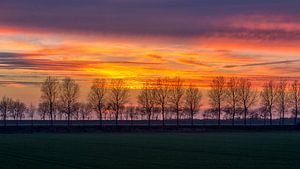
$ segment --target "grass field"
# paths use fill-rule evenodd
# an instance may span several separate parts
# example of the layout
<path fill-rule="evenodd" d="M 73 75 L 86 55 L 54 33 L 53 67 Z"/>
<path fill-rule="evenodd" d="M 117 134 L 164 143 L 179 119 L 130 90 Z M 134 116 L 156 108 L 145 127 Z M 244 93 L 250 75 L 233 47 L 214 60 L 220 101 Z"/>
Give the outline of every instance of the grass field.
<path fill-rule="evenodd" d="M 299 168 L 300 164 L 300 132 L 271 132 L 257 133 L 253 132 L 245 133 L 227 133 L 222 133 L 126 133 L 96 134 L 6 134 L 0 135 L 0 168 L 17 169 L 56 169 L 79 168 L 116 169 L 120 168 L 125 169 L 188 169 L 193 168 L 216 169 L 255 169 L 259 168 L 268 169 L 288 169 Z"/>

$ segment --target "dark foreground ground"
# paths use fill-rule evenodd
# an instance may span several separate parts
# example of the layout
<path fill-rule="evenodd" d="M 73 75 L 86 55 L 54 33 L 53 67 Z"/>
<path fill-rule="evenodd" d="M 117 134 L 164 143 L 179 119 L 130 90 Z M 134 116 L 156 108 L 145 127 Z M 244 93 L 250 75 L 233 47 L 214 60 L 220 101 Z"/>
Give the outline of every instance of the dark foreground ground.
<path fill-rule="evenodd" d="M 33 126 L 23 125 L 21 126 L 0 126 L 0 134 L 33 133 L 173 133 L 173 132 L 177 133 L 181 132 L 182 133 L 191 133 L 214 132 L 259 132 L 284 131 L 288 132 L 293 131 L 300 131 L 300 125 L 265 125 L 267 126 L 261 125 L 234 125 L 236 126 L 228 125 L 220 125 L 222 126 L 214 125 L 197 125 L 193 126 L 187 125 L 186 126 L 180 125 L 181 126 L 171 125 L 164 126 L 158 125 L 154 125 L 150 126 L 144 125 L 117 125 L 119 126 L 111 125 L 102 125 L 104 126 L 96 125 L 74 125 L 69 126 L 63 125 L 35 125 Z"/>
<path fill-rule="evenodd" d="M 30 125 L 39 126 L 47 126 L 51 125 L 51 121 L 49 120 L 6 120 L 7 127 L 8 126 L 32 126 Z M 76 126 L 95 126 L 100 124 L 100 120 L 71 120 L 69 125 Z M 148 126 L 148 121 L 146 120 L 118 120 L 118 124 L 121 125 L 125 125 L 130 126 L 128 125 L 139 126 Z M 217 119 L 195 119 L 194 121 L 194 125 L 197 126 L 213 125 L 217 125 L 218 123 Z M 247 119 L 247 125 L 270 125 L 270 124 L 269 120 L 265 121 L 262 119 Z M 52 122 L 54 126 L 65 126 L 69 123 L 68 122 L 67 120 L 53 120 L 53 122 Z M 180 125 L 186 126 L 190 126 L 191 124 L 191 120 L 187 119 L 182 119 L 179 121 Z M 102 123 L 105 126 L 109 125 L 107 126 L 115 125 L 116 120 L 103 120 Z M 286 125 L 294 125 L 295 123 L 293 118 L 285 118 L 284 123 Z M 165 120 L 165 124 L 168 126 L 173 126 L 177 124 L 177 120 Z M 151 125 L 154 126 L 158 126 L 162 125 L 162 121 L 160 120 L 151 120 Z M 227 125 L 231 126 L 232 124 L 232 120 L 221 120 L 221 125 Z M 235 121 L 235 125 L 244 125 L 244 119 L 236 119 Z M 280 120 L 278 119 L 273 119 L 272 122 L 273 125 L 280 125 Z M 4 121 L 0 119 L 0 126 L 4 126 Z M 298 119 L 297 123 L 300 124 L 300 120 Z"/>
<path fill-rule="evenodd" d="M 79 168 L 86 169 L 155 169 L 189 169 L 193 168 L 214 169 L 256 169 L 260 168 L 267 169 L 298 169 L 300 164 L 300 132 L 295 131 L 291 132 L 237 132 L 233 133 L 227 132 L 184 133 L 122 133 L 56 134 L 52 133 L 18 134 L 0 134 L 0 168 L 17 169 L 75 169 Z"/>

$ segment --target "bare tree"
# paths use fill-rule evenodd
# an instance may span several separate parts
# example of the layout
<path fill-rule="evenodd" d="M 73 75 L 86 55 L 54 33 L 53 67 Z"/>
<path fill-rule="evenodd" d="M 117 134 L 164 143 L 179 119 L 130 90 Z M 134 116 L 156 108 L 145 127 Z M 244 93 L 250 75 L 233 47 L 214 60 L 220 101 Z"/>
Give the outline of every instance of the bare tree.
<path fill-rule="evenodd" d="M 287 108 L 288 100 L 287 86 L 287 82 L 283 80 L 281 80 L 276 86 L 276 97 L 275 102 L 277 109 L 279 113 L 280 120 L 280 124 L 284 124 L 285 113 Z"/>
<path fill-rule="evenodd" d="M 107 115 L 105 115 L 109 117 L 106 117 L 110 120 L 116 119 L 112 116 L 114 115 L 114 111 L 112 107 L 113 107 L 112 104 L 111 102 L 110 104 L 110 97 L 109 100 L 105 108 L 105 111 Z"/>
<path fill-rule="evenodd" d="M 38 108 L 38 112 L 41 119 L 42 120 L 46 120 L 46 119 L 48 112 L 48 107 L 49 107 L 47 102 L 41 102 L 40 104 L 39 102 Z"/>
<path fill-rule="evenodd" d="M 7 119 L 9 115 L 9 110 L 12 103 L 13 102 L 12 99 L 5 96 L 3 97 L 2 98 L 2 99 L 0 103 L 0 110 L 3 121 L 4 126 L 8 125 L 7 124 Z"/>
<path fill-rule="evenodd" d="M 181 79 L 178 77 L 176 77 L 176 78 L 172 80 L 170 94 L 170 99 L 171 107 L 175 110 L 176 114 L 177 126 L 179 126 L 180 111 L 182 108 L 182 103 L 183 103 L 182 99 L 184 95 L 185 91 L 183 87 L 183 83 Z"/>
<path fill-rule="evenodd" d="M 61 103 L 60 104 L 59 100 L 56 106 L 56 109 L 55 109 L 57 116 L 58 119 L 61 120 L 65 119 L 64 116 L 65 116 L 65 112 Z"/>
<path fill-rule="evenodd" d="M 264 115 L 260 108 L 256 108 L 249 111 L 249 119 L 250 125 L 256 124 L 255 123 L 256 120 L 260 120 L 260 119 L 264 118 Z"/>
<path fill-rule="evenodd" d="M 9 115 L 16 123 L 17 118 L 17 114 L 16 109 L 17 105 L 16 107 L 16 103 L 13 99 L 11 103 L 9 106 Z"/>
<path fill-rule="evenodd" d="M 236 77 L 232 77 L 232 79 L 231 77 L 227 83 L 226 98 L 227 99 L 225 99 L 228 105 L 228 113 L 229 111 L 232 117 L 232 125 L 234 125 L 236 113 L 236 110 L 240 102 L 239 93 L 239 81 Z"/>
<path fill-rule="evenodd" d="M 16 119 L 16 123 L 18 126 L 19 122 L 20 121 L 25 117 L 26 106 L 25 103 L 22 102 L 18 100 L 14 101 L 14 103 L 12 109 L 12 114 L 15 121 Z"/>
<path fill-rule="evenodd" d="M 187 110 L 189 110 L 189 113 L 191 121 L 191 124 L 193 127 L 194 123 L 194 116 L 198 111 L 199 110 L 201 105 L 200 103 L 202 98 L 202 94 L 200 90 L 197 88 L 191 85 L 186 89 L 185 96 L 185 105 Z"/>
<path fill-rule="evenodd" d="M 291 84 L 290 88 L 290 92 L 289 90 L 290 94 L 289 96 L 290 100 L 289 98 L 292 107 L 293 107 L 292 111 L 294 115 L 294 124 L 297 124 L 298 115 L 299 111 L 300 103 L 300 83 L 296 80 Z"/>
<path fill-rule="evenodd" d="M 159 117 L 161 113 L 161 108 L 159 106 L 155 105 L 152 110 L 152 115 L 153 119 L 157 121 L 158 119 L 159 121 Z"/>
<path fill-rule="evenodd" d="M 275 86 L 274 82 L 271 80 L 272 81 L 265 82 L 263 86 L 263 88 L 260 95 L 261 97 L 261 104 L 267 108 L 269 115 L 270 125 L 272 125 L 272 109 L 273 109 L 276 97 Z"/>
<path fill-rule="evenodd" d="M 269 106 L 263 105 L 259 107 L 255 110 L 262 115 L 260 115 L 263 119 L 264 125 L 266 125 L 268 114 L 269 116 L 268 107 Z"/>
<path fill-rule="evenodd" d="M 125 112 L 126 110 L 126 113 L 130 121 L 130 124 L 132 127 L 133 123 L 134 118 L 135 119 L 137 111 L 136 107 L 132 105 L 128 106 L 127 105 Z"/>
<path fill-rule="evenodd" d="M 232 120 L 233 118 L 232 119 L 233 114 L 232 116 L 233 112 L 233 110 L 231 106 L 227 105 L 225 106 L 223 106 L 222 110 L 224 113 L 223 118 L 226 120 L 230 120 L 228 119 Z"/>
<path fill-rule="evenodd" d="M 162 121 L 163 126 L 165 126 L 165 119 L 166 107 L 169 102 L 170 94 L 170 83 L 168 78 L 163 78 L 165 79 L 158 78 L 157 81 L 155 88 L 156 92 L 156 101 L 158 105 L 159 105 L 161 109 Z"/>
<path fill-rule="evenodd" d="M 60 102 L 62 110 L 67 116 L 68 126 L 70 125 L 70 120 L 73 113 L 77 111 L 78 105 L 77 107 L 79 95 L 79 85 L 72 79 L 67 77 L 67 78 L 64 79 L 60 87 Z"/>
<path fill-rule="evenodd" d="M 143 110 L 147 115 L 148 119 L 148 126 L 152 125 L 151 124 L 152 109 L 154 108 L 156 95 L 156 90 L 154 88 L 153 84 L 152 84 L 148 81 L 144 83 L 140 93 L 138 97 L 138 102 Z"/>
<path fill-rule="evenodd" d="M 48 111 L 51 122 L 51 125 L 53 125 L 53 112 L 55 111 L 55 107 L 57 103 L 59 94 L 59 84 L 58 80 L 54 77 L 48 76 L 46 79 L 43 83 L 41 87 L 41 102 L 47 103 L 43 105 L 45 106 L 47 105 L 49 110 Z"/>
<path fill-rule="evenodd" d="M 244 110 L 244 125 L 246 125 L 247 121 L 247 115 L 250 107 L 255 103 L 256 99 L 257 93 L 253 88 L 250 80 L 245 78 L 240 78 L 238 86 L 238 91 L 239 99 L 241 100 L 241 104 Z"/>
<path fill-rule="evenodd" d="M 205 125 L 206 120 L 215 119 L 219 117 L 217 117 L 218 115 L 218 111 L 220 111 L 216 108 L 209 108 L 205 110 L 204 110 L 203 114 L 201 115 L 203 115 L 204 123 Z"/>
<path fill-rule="evenodd" d="M 26 113 L 28 117 L 31 121 L 31 126 L 33 126 L 34 116 L 36 112 L 36 107 L 32 104 L 31 104 L 27 107 L 26 112 Z"/>
<path fill-rule="evenodd" d="M 220 125 L 221 120 L 221 116 L 222 106 L 225 96 L 225 81 L 224 77 L 220 76 L 221 77 L 215 77 L 212 81 L 210 85 L 210 90 L 208 94 L 211 107 L 213 108 L 211 109 L 217 109 L 218 115 L 218 125 Z"/>
<path fill-rule="evenodd" d="M 71 120 L 80 120 L 81 116 L 80 117 L 81 113 L 80 115 L 80 109 L 82 105 L 80 102 L 77 102 L 74 106 L 74 110 L 71 115 Z"/>
<path fill-rule="evenodd" d="M 25 104 L 18 100 L 14 101 L 13 99 L 11 102 L 11 103 L 8 108 L 9 110 L 9 114 L 13 119 L 17 126 L 19 122 L 19 120 L 20 120 L 24 117 L 24 113 L 26 109 L 26 108 Z"/>
<path fill-rule="evenodd" d="M 90 104 L 85 103 L 81 103 L 80 102 L 78 111 L 79 115 L 79 119 L 84 120 L 82 121 L 89 119 L 93 110 L 91 106 L 90 105 Z"/>
<path fill-rule="evenodd" d="M 128 102 L 128 95 L 129 91 L 127 87 L 126 86 L 125 81 L 121 79 L 113 79 L 112 81 L 111 79 L 111 84 L 110 97 L 109 101 L 111 108 L 115 113 L 115 122 L 116 126 L 118 125 L 118 121 L 120 113 L 125 104 Z"/>
<path fill-rule="evenodd" d="M 97 79 L 95 80 L 94 80 L 92 85 L 91 88 L 89 95 L 89 101 L 92 107 L 96 112 L 98 115 L 100 122 L 101 127 L 102 125 L 102 113 L 104 112 L 105 106 L 105 102 L 106 88 L 106 81 L 103 79 Z"/>

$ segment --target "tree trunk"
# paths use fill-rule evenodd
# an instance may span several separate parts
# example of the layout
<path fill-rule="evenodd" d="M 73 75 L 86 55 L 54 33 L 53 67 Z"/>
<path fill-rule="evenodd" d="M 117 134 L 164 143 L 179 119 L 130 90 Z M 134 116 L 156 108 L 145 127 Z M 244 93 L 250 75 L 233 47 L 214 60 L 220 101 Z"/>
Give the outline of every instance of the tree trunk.
<path fill-rule="evenodd" d="M 165 124 L 165 115 L 164 112 L 165 114 L 164 106 L 163 104 L 162 107 L 162 123 L 164 128 Z"/>
<path fill-rule="evenodd" d="M 69 112 L 67 116 L 68 116 L 67 119 L 67 123 L 69 127 L 70 125 L 70 115 Z"/>
<path fill-rule="evenodd" d="M 6 123 L 6 113 L 5 111 L 3 119 L 4 121 L 4 126 L 8 125 Z"/>
<path fill-rule="evenodd" d="M 235 124 L 235 119 L 236 109 L 234 105 L 233 109 L 232 122 L 232 126 L 236 125 Z"/>
<path fill-rule="evenodd" d="M 151 125 L 151 113 L 148 112 L 148 127 L 152 126 Z"/>
<path fill-rule="evenodd" d="M 279 125 L 281 125 L 282 121 L 282 112 L 280 110 L 279 115 Z"/>
<path fill-rule="evenodd" d="M 115 119 L 115 124 L 117 128 L 118 125 L 118 119 L 119 111 L 117 107 Z"/>
<path fill-rule="evenodd" d="M 270 125 L 272 125 L 272 108 L 269 108 L 270 118 Z"/>
<path fill-rule="evenodd" d="M 7 107 L 5 105 L 4 112 L 3 116 L 5 117 L 3 117 L 4 123 L 5 128 L 7 124 L 6 118 L 7 116 Z"/>
<path fill-rule="evenodd" d="M 51 102 L 50 104 L 50 116 L 51 126 L 53 126 L 53 106 Z"/>
<path fill-rule="evenodd" d="M 298 110 L 297 106 L 296 105 L 296 109 L 295 112 L 296 110 L 295 115 L 294 123 L 296 126 L 297 122 Z"/>
<path fill-rule="evenodd" d="M 266 119 L 267 113 L 265 111 L 264 116 L 264 126 L 266 126 Z"/>
<path fill-rule="evenodd" d="M 103 123 L 102 125 L 102 113 L 100 109 L 99 114 L 99 123 L 102 128 Z"/>
<path fill-rule="evenodd" d="M 179 127 L 179 110 L 178 105 L 176 109 L 177 121 L 177 127 Z"/>
<path fill-rule="evenodd" d="M 220 126 L 221 118 L 221 105 L 219 103 L 218 108 L 218 126 Z"/>
<path fill-rule="evenodd" d="M 247 109 L 248 108 L 244 107 L 244 126 L 246 126 L 247 122 Z"/>
<path fill-rule="evenodd" d="M 285 121 L 285 109 L 283 107 L 282 118 L 282 125 L 284 125 Z"/>
<path fill-rule="evenodd" d="M 70 108 L 68 108 L 67 118 L 68 124 L 69 127 L 70 125 L 70 117 L 71 111 L 70 113 Z"/>
<path fill-rule="evenodd" d="M 192 110 L 191 112 L 191 125 L 193 128 L 194 124 L 194 116 L 193 118 L 194 114 Z"/>

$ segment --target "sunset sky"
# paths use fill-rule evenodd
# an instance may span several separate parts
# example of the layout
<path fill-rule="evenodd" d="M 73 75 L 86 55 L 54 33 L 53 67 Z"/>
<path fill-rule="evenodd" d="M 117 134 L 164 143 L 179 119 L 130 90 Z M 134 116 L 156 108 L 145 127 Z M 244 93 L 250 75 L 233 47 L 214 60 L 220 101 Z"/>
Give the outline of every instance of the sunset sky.
<path fill-rule="evenodd" d="M 187 82 L 193 82 L 203 88 L 207 85 L 208 81 L 211 77 L 220 75 L 229 76 L 246 76 L 257 82 L 272 78 L 284 77 L 290 79 L 299 78 L 300 72 L 300 2 L 296 0 L 250 0 L 246 1 L 234 0 L 0 0 L 0 94 L 19 98 L 29 102 L 39 101 L 39 85 L 47 75 L 51 75 L 60 77 L 69 76 L 74 78 L 81 84 L 83 96 L 86 94 L 91 80 L 95 78 L 125 78 L 131 87 L 138 88 L 145 79 L 167 76 L 172 77 L 179 76 Z"/>

